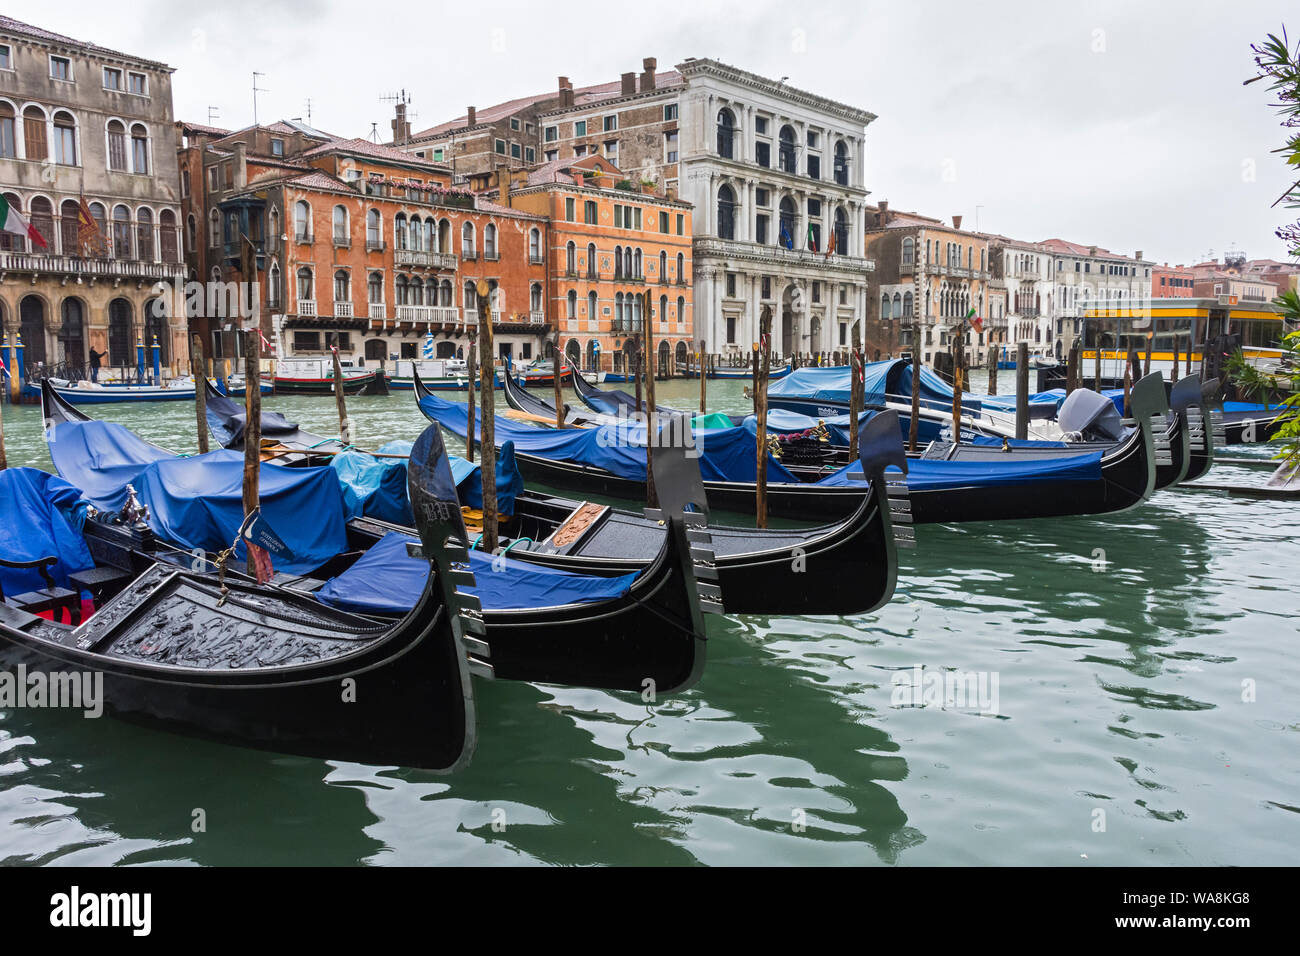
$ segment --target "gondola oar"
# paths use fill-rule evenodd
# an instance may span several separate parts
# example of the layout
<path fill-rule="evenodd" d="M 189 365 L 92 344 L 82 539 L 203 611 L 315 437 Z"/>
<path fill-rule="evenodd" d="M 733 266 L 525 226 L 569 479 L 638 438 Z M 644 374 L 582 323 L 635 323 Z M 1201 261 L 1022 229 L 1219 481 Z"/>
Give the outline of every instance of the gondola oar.
<path fill-rule="evenodd" d="M 346 406 L 344 383 L 344 378 L 339 357 L 337 346 L 331 348 L 332 355 L 334 388 L 339 422 L 339 431 L 341 440 L 346 445 L 351 443 L 351 431 Z M 255 381 L 249 378 L 246 382 L 246 389 L 254 387 L 247 383 Z M 260 388 L 255 389 L 260 392 Z"/>

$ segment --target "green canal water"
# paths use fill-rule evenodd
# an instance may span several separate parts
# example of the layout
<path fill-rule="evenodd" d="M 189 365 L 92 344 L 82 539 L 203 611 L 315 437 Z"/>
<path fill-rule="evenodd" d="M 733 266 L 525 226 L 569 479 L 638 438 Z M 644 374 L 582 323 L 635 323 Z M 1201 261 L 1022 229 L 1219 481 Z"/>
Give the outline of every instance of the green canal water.
<path fill-rule="evenodd" d="M 0 863 L 111 864 L 1021 864 L 1066 866 L 1292 864 L 1300 841 L 1300 605 L 1296 590 L 1300 504 L 1259 502 L 1204 492 L 1162 491 L 1136 510 L 1112 517 L 918 528 L 918 548 L 902 552 L 897 597 L 877 614 L 849 617 L 730 617 L 711 621 L 707 671 L 696 688 L 650 705 L 634 695 L 501 682 L 477 684 L 479 741 L 472 767 L 451 779 L 408 770 L 264 754 L 60 712 L 0 711 Z M 986 706 L 901 706 L 893 680 L 916 669 L 983 674 Z M 186 452 L 196 447 L 191 404 L 90 406 L 91 415 L 119 420 L 153 441 Z M 418 435 L 422 422 L 408 394 L 348 400 L 364 446 Z M 3 409 L 9 463 L 50 468 L 35 408 Z M 292 419 L 331 434 L 337 429 L 332 397 L 268 400 Z M 710 408 L 739 412 L 747 404 L 735 383 L 710 383 Z M 660 401 L 688 406 L 698 394 L 697 382 L 662 383 Z M 1261 481 L 1262 470 L 1218 465 L 1215 480 Z M 1265 457 L 1270 448 L 1232 449 L 1232 455 Z M 206 830 L 191 826 L 201 809 Z"/>

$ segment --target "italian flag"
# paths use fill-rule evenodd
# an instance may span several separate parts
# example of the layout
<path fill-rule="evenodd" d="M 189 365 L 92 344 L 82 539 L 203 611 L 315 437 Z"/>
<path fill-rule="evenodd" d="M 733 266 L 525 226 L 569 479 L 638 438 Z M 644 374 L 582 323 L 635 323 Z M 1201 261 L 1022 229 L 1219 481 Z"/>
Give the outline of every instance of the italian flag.
<path fill-rule="evenodd" d="M 10 206 L 4 196 L 0 194 L 0 230 L 31 239 L 33 243 L 43 248 L 47 247 L 47 243 L 38 230 L 26 221 L 18 212 Z"/>

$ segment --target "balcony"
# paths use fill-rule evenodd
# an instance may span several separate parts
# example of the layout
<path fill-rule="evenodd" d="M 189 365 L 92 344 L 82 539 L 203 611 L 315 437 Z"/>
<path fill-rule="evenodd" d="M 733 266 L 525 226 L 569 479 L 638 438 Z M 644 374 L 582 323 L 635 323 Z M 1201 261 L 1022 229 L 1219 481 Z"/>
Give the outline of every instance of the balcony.
<path fill-rule="evenodd" d="M 544 311 L 538 311 L 530 311 L 529 316 L 529 322 L 532 324 L 545 324 L 545 315 Z"/>
<path fill-rule="evenodd" d="M 335 235 L 333 238 L 333 247 L 341 249 L 351 249 L 351 240 L 349 236 L 343 236 Z"/>
<path fill-rule="evenodd" d="M 314 237 L 309 233 L 295 233 L 294 240 L 297 244 L 306 245 L 314 245 Z"/>
<path fill-rule="evenodd" d="M 926 274 L 944 276 L 950 278 L 964 278 L 978 280 L 988 280 L 991 274 L 986 270 L 947 265 L 938 263 L 926 263 L 925 268 Z"/>
<path fill-rule="evenodd" d="M 814 268 L 820 270 L 829 269 L 858 272 L 875 272 L 875 260 L 859 257 L 835 254 L 828 258 L 823 252 L 787 248 L 738 240 L 708 238 L 695 240 L 693 246 L 696 265 L 703 258 L 729 258 L 742 259 L 763 263 L 774 271 L 779 271 L 780 266 Z M 678 283 L 682 285 L 687 283 L 679 279 Z"/>
<path fill-rule="evenodd" d="M 463 248 L 461 256 L 462 260 L 467 261 L 477 261 L 478 257 L 476 250 L 472 248 Z"/>
<path fill-rule="evenodd" d="M 462 323 L 461 310 L 454 307 L 431 306 L 425 305 L 398 305 L 396 317 L 399 322 L 458 324 Z"/>
<path fill-rule="evenodd" d="M 432 252 L 400 249 L 395 252 L 395 264 L 400 267 L 407 267 L 428 268 L 454 271 L 457 267 L 457 257 L 451 253 Z"/>
<path fill-rule="evenodd" d="M 371 302 L 368 306 L 368 318 L 375 320 L 385 320 L 387 317 L 386 305 L 382 302 Z"/>
<path fill-rule="evenodd" d="M 530 265 L 540 265 L 544 264 L 544 256 L 540 254 L 536 254 L 530 253 L 529 260 Z"/>
<path fill-rule="evenodd" d="M 128 278 L 170 281 L 178 276 L 184 277 L 185 269 L 181 263 L 158 263 L 130 260 L 49 255 L 39 253 L 3 252 L 0 256 L 0 273 L 33 273 L 109 279 Z"/>
<path fill-rule="evenodd" d="M 386 244 L 383 240 L 367 239 L 366 244 L 366 252 L 383 252 L 386 248 Z"/>
<path fill-rule="evenodd" d="M 297 299 L 297 314 L 301 316 L 315 316 L 317 313 L 317 304 L 315 300 L 301 299 Z"/>
<path fill-rule="evenodd" d="M 352 302 L 336 302 L 334 305 L 334 316 L 337 318 L 354 318 L 354 306 Z"/>

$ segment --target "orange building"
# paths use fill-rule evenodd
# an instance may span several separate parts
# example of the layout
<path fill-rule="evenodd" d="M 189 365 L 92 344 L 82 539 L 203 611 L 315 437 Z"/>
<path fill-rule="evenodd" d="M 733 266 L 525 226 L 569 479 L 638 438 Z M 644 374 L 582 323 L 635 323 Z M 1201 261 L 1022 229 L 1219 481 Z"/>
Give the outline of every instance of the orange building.
<path fill-rule="evenodd" d="M 394 367 L 395 360 L 422 358 L 425 336 L 434 333 L 436 357 L 463 356 L 469 328 L 477 323 L 477 281 L 485 278 L 493 290 L 493 323 L 499 354 L 526 360 L 540 355 L 547 324 L 545 305 L 546 267 L 540 256 L 530 257 L 528 249 L 545 249 L 547 226 L 545 218 L 491 204 L 465 189 L 451 187 L 449 169 L 365 140 L 342 140 L 300 124 L 279 123 L 232 133 L 182 124 L 181 165 L 187 200 L 187 228 L 193 238 L 186 251 L 193 275 L 215 284 L 240 279 L 240 236 L 248 236 L 256 249 L 264 331 L 281 358 L 326 358 L 336 346 L 345 365 Z M 206 316 L 191 323 L 206 334 L 211 357 L 238 357 L 239 345 L 228 324 Z"/>
<path fill-rule="evenodd" d="M 1195 274 L 1193 270 L 1181 265 L 1173 267 L 1166 263 L 1162 266 L 1153 266 L 1151 272 L 1151 298 L 1160 298 L 1193 297 L 1194 292 Z"/>
<path fill-rule="evenodd" d="M 497 201 L 550 219 L 551 227 L 544 257 L 548 264 L 547 311 L 556 316 L 565 351 L 584 368 L 620 372 L 629 369 L 634 334 L 643 332 L 647 311 L 652 312 L 657 370 L 665 374 L 684 368 L 693 340 L 691 205 L 629 179 L 603 156 L 590 156 L 577 160 L 556 160 L 527 173 L 511 173 L 506 190 L 498 188 Z"/>

